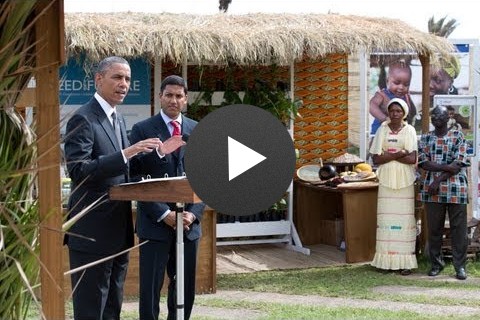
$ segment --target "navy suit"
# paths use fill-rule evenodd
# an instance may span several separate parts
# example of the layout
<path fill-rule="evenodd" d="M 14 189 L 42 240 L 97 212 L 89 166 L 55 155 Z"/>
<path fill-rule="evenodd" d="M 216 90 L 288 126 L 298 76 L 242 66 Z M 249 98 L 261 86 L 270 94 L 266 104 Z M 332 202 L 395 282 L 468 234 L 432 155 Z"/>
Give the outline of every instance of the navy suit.
<path fill-rule="evenodd" d="M 162 221 L 158 222 L 159 218 L 169 209 L 175 211 L 175 203 L 151 202 L 137 202 L 137 215 L 136 232 L 141 242 L 149 240 L 147 244 L 140 246 L 140 319 L 158 319 L 159 309 L 160 290 L 162 286 L 166 268 L 170 281 L 168 292 L 168 319 L 176 319 L 175 298 L 175 283 L 174 278 L 176 271 L 176 231 Z M 185 210 L 193 213 L 196 217 L 189 230 L 184 232 L 184 284 L 185 319 L 189 319 L 195 296 L 196 259 L 199 239 L 201 235 L 201 227 L 200 223 L 205 205 L 202 202 L 198 204 L 185 204 Z M 184 146 L 178 150 L 161 158 L 154 152 L 145 155 L 136 160 L 141 162 L 139 170 L 145 175 L 149 175 L 153 178 L 173 177 L 182 175 L 184 171 Z M 164 141 L 171 137 L 167 126 L 160 113 L 152 117 L 138 123 L 133 126 L 130 138 L 132 144 L 145 139 L 157 137 Z M 182 134 L 191 134 L 197 122 L 182 115 Z"/>
<path fill-rule="evenodd" d="M 92 98 L 89 102 L 79 108 L 67 123 L 65 143 L 65 155 L 69 175 L 71 179 L 71 193 L 68 205 L 70 219 L 95 201 L 103 197 L 101 202 L 89 210 L 87 214 L 75 223 L 69 231 L 72 235 L 64 237 L 69 249 L 70 265 L 72 269 L 124 250 L 133 245 L 133 221 L 130 201 L 108 201 L 108 192 L 111 186 L 128 181 L 129 166 L 124 161 L 112 124 L 96 99 Z M 87 269 L 85 275 L 79 272 L 72 275 L 72 288 L 76 288 L 73 294 L 74 304 L 74 314 L 76 319 L 119 319 L 123 295 L 123 287 L 128 265 L 128 253 Z M 123 148 L 129 146 L 123 117 L 118 115 L 121 131 Z"/>

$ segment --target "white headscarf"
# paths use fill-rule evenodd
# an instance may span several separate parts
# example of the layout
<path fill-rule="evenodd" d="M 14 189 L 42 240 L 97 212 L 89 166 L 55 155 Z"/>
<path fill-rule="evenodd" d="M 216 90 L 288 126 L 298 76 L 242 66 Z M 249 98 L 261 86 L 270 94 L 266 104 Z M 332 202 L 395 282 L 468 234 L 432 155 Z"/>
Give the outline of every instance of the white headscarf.
<path fill-rule="evenodd" d="M 409 112 L 409 108 L 407 104 L 403 99 L 399 98 L 394 98 L 390 100 L 387 106 L 387 111 L 388 111 L 390 106 L 394 103 L 395 103 L 399 104 L 402 108 L 404 112 L 403 120 L 405 120 L 407 117 Z"/>

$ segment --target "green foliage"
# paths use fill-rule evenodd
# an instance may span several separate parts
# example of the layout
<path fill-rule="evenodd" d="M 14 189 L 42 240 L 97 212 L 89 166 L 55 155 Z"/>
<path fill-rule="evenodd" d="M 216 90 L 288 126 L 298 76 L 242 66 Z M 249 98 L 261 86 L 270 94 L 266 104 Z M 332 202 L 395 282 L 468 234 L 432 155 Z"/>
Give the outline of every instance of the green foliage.
<path fill-rule="evenodd" d="M 298 109 L 304 103 L 300 100 L 296 100 L 292 101 L 285 90 L 281 88 L 275 88 L 267 82 L 257 79 L 252 87 L 245 90 L 243 97 L 240 93 L 230 89 L 233 85 L 233 81 L 230 77 L 227 81 L 227 88 L 224 93 L 223 100 L 220 106 L 213 106 L 212 99 L 214 91 L 209 89 L 202 91 L 193 103 L 189 104 L 187 112 L 188 116 L 198 121 L 211 112 L 220 107 L 237 104 L 244 104 L 256 106 L 269 112 L 285 124 L 288 125 L 290 120 L 298 116 Z"/>
<path fill-rule="evenodd" d="M 294 119 L 298 114 L 298 108 L 304 103 L 300 100 L 291 100 L 286 91 L 279 88 L 274 88 L 267 82 L 256 80 L 254 86 L 246 90 L 243 99 L 237 93 L 231 92 L 224 97 L 224 104 L 239 104 L 237 103 L 252 105 L 259 107 L 269 112 L 285 124 L 288 125 L 290 119 Z"/>
<path fill-rule="evenodd" d="M 212 105 L 212 101 L 213 91 L 207 90 L 201 92 L 194 101 L 193 103 L 189 104 L 187 113 L 188 117 L 189 117 L 197 121 L 199 121 L 209 113 L 218 108 Z"/>
<path fill-rule="evenodd" d="M 34 57 L 31 52 L 35 45 L 33 38 L 33 23 L 31 16 L 37 1 L 2 1 L 0 5 L 0 159 L 0 302 L 0 319 L 18 319 L 25 318 L 32 298 L 34 298 L 33 285 L 38 282 L 39 265 L 38 260 L 38 215 L 37 204 L 33 196 L 35 174 L 36 150 L 32 131 L 25 123 L 21 116 L 14 109 L 15 104 L 32 75 L 34 63 Z"/>

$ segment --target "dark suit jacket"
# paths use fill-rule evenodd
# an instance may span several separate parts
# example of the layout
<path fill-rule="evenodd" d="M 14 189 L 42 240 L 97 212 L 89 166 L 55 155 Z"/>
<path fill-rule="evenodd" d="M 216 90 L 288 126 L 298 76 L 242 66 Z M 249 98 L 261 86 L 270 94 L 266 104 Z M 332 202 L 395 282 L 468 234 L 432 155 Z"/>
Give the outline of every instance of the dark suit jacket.
<path fill-rule="evenodd" d="M 175 231 L 163 222 L 157 222 L 166 210 L 175 210 L 175 203 L 149 202 L 138 202 L 137 207 L 138 212 L 137 217 L 136 231 L 139 238 L 144 239 L 149 239 L 161 241 L 175 236 Z M 181 147 L 179 154 L 175 152 L 167 155 L 161 159 L 155 151 L 136 158 L 134 167 L 139 169 L 144 176 L 149 175 L 152 178 L 164 178 L 166 173 L 170 177 L 180 176 L 184 171 L 184 158 L 185 147 Z M 171 137 L 167 125 L 159 112 L 159 114 L 138 123 L 133 126 L 130 136 L 130 140 L 132 144 L 145 139 L 157 137 L 164 141 Z M 193 212 L 197 219 L 193 222 L 189 231 L 185 232 L 187 239 L 193 240 L 198 239 L 201 235 L 201 228 L 200 223 L 205 205 L 202 202 L 197 204 L 185 204 L 185 211 Z M 197 122 L 182 115 L 182 134 L 190 134 L 193 130 Z"/>
<path fill-rule="evenodd" d="M 105 200 L 91 210 L 83 217 L 73 225 L 69 232 L 95 239 L 95 241 L 73 236 L 67 236 L 65 240 L 70 249 L 97 254 L 112 254 L 123 250 L 133 245 L 133 226 L 131 206 L 130 201 L 108 201 L 108 192 L 110 187 L 128 181 L 129 166 L 124 161 L 112 125 L 96 99 L 92 98 L 88 103 L 79 108 L 67 123 L 65 143 L 65 155 L 69 175 L 71 179 L 71 193 L 68 205 L 69 217 L 72 217 L 101 197 L 103 196 Z M 118 115 L 124 147 L 129 146 L 123 117 Z"/>

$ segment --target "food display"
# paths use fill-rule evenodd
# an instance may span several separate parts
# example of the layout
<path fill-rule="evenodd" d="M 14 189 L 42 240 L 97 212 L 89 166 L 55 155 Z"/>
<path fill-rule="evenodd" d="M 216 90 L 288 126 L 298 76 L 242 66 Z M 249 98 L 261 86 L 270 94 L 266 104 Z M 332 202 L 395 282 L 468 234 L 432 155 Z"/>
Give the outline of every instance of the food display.
<path fill-rule="evenodd" d="M 345 182 L 343 178 L 339 177 L 335 177 L 328 180 L 326 180 L 324 185 L 330 187 L 337 187 L 339 185 L 344 183 Z"/>
<path fill-rule="evenodd" d="M 321 167 L 319 171 L 319 176 L 320 180 L 327 180 L 333 178 L 337 176 L 336 168 L 334 166 L 330 165 L 325 165 Z"/>
<path fill-rule="evenodd" d="M 355 171 L 353 175 L 345 175 L 342 179 L 346 182 L 356 182 L 367 181 L 376 179 L 376 174 L 372 172 L 363 171 L 363 172 L 356 173 Z"/>
<path fill-rule="evenodd" d="M 309 183 L 334 188 L 350 185 L 352 187 L 361 188 L 362 185 L 369 186 L 377 180 L 377 177 L 373 170 L 372 166 L 364 161 L 356 155 L 346 153 L 342 155 L 334 158 L 330 162 L 323 164 L 322 158 L 320 161 L 320 165 L 306 165 L 297 170 L 297 176 L 302 180 Z"/>
<path fill-rule="evenodd" d="M 367 163 L 359 163 L 361 164 L 357 164 L 354 168 L 354 171 L 357 172 L 373 172 L 373 169 L 371 165 Z"/>
<path fill-rule="evenodd" d="M 338 156 L 330 160 L 333 163 L 347 164 L 358 163 L 363 163 L 364 161 L 364 160 L 357 156 L 352 154 L 346 153 L 345 154 Z"/>
<path fill-rule="evenodd" d="M 354 171 L 346 171 L 342 172 L 339 174 L 341 177 L 350 176 L 357 176 L 358 172 Z"/>
<path fill-rule="evenodd" d="M 354 171 L 354 167 L 358 164 L 366 162 L 365 161 L 359 157 L 355 155 L 347 153 L 345 153 L 341 155 L 334 158 L 331 158 L 327 163 L 335 166 L 338 173 L 346 171 Z"/>
<path fill-rule="evenodd" d="M 310 165 L 305 165 L 298 169 L 297 172 L 297 177 L 301 180 L 308 182 L 316 182 L 320 181 L 319 174 L 320 169 L 320 165 L 312 164 Z"/>

